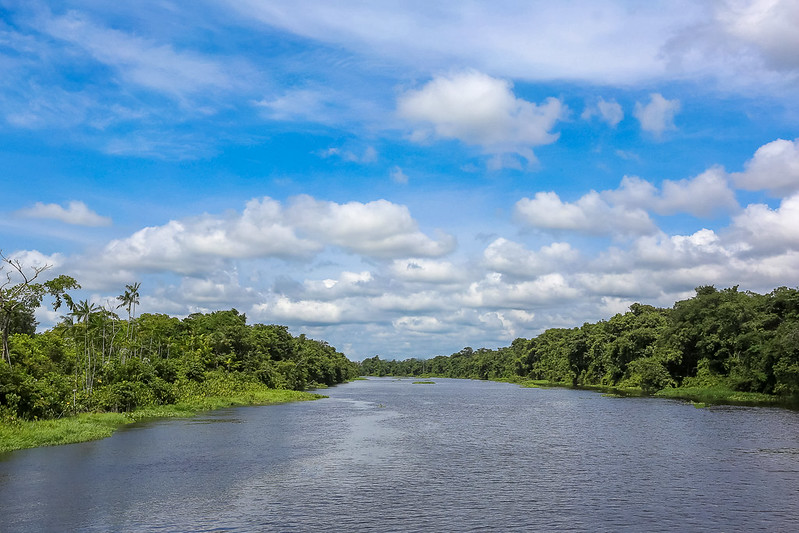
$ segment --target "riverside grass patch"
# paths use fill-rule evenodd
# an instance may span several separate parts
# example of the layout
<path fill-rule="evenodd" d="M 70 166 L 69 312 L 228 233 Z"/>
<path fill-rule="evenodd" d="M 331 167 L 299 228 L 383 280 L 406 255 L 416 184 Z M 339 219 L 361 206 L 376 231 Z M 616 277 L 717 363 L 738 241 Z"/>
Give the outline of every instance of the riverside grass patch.
<path fill-rule="evenodd" d="M 244 382 L 224 375 L 201 383 L 191 382 L 178 387 L 179 400 L 176 404 L 144 406 L 133 411 L 121 413 L 85 413 L 63 418 L 31 421 L 17 420 L 0 423 L 0 453 L 29 448 L 67 444 L 97 440 L 109 437 L 120 427 L 130 423 L 159 418 L 182 418 L 194 416 L 200 412 L 230 407 L 273 404 L 320 399 L 325 395 L 291 390 L 271 389 L 257 382 Z"/>
<path fill-rule="evenodd" d="M 731 404 L 754 405 L 780 405 L 785 403 L 785 399 L 773 395 L 761 393 L 736 391 L 724 386 L 710 386 L 706 387 L 698 386 L 696 387 L 682 387 L 666 388 L 654 393 L 655 397 L 678 399 L 684 399 L 700 404 Z"/>

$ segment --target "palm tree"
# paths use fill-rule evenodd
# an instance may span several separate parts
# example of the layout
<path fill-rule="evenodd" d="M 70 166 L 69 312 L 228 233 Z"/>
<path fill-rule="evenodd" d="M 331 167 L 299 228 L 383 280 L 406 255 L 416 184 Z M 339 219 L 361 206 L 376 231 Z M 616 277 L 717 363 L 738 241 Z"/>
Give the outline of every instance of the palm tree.
<path fill-rule="evenodd" d="M 140 282 L 136 282 L 132 284 L 127 284 L 125 292 L 116 298 L 121 302 L 117 307 L 125 307 L 128 314 L 128 322 L 129 326 L 128 337 L 132 337 L 132 320 L 135 316 L 135 306 L 139 304 L 139 294 Z"/>
<path fill-rule="evenodd" d="M 135 307 L 139 302 L 139 293 L 140 283 L 136 282 L 132 284 L 127 284 L 125 292 L 116 298 L 121 301 L 118 307 L 125 307 L 128 313 L 128 327 L 127 336 L 128 346 L 127 350 L 130 351 L 130 344 L 133 338 L 133 319 L 135 316 Z M 123 354 L 122 360 L 123 364 L 125 358 Z"/>
<path fill-rule="evenodd" d="M 86 300 L 82 300 L 73 307 L 70 315 L 75 316 L 77 323 L 84 322 L 84 354 L 86 358 L 85 385 L 85 390 L 91 390 L 93 381 L 92 360 L 89 339 L 89 328 L 91 319 L 100 309 L 97 305 Z"/>

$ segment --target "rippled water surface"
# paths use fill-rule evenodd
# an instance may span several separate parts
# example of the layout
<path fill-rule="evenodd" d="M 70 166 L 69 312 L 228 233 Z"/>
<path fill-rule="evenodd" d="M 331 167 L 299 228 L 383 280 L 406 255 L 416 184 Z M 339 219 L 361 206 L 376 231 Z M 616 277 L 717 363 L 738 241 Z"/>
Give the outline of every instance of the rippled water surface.
<path fill-rule="evenodd" d="M 223 410 L 184 420 L 166 420 L 129 427 L 102 441 L 0 454 L 0 531 L 404 531 L 799 531 L 799 413 L 785 410 L 733 407 L 695 408 L 689 404 L 659 399 L 605 397 L 595 392 L 557 389 L 525 389 L 502 383 L 436 379 L 434 385 L 413 384 L 412 380 L 372 379 L 328 389 L 330 398 L 313 402 Z"/>

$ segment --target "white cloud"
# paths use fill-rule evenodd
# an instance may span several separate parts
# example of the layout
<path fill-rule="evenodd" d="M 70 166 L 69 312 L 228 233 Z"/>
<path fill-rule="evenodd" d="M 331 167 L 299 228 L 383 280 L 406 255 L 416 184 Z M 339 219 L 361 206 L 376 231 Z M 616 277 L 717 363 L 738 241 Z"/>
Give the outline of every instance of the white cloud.
<path fill-rule="evenodd" d="M 324 123 L 329 122 L 330 110 L 330 95 L 322 91 L 311 89 L 292 89 L 279 96 L 268 99 L 266 98 L 253 103 L 258 107 L 264 109 L 266 117 L 273 120 L 303 120 Z"/>
<path fill-rule="evenodd" d="M 731 229 L 736 237 L 742 242 L 747 249 L 761 253 L 766 252 L 780 252 L 799 249 L 799 193 L 790 197 L 784 198 L 777 209 L 772 209 L 764 204 L 754 204 L 747 206 L 743 212 L 733 218 Z"/>
<path fill-rule="evenodd" d="M 393 321 L 393 326 L 398 329 L 407 331 L 413 333 L 424 333 L 422 334 L 438 333 L 449 330 L 450 326 L 444 324 L 439 318 L 430 316 L 405 316 Z"/>
<path fill-rule="evenodd" d="M 142 271 L 171 271 L 188 275 L 202 273 L 212 266 L 220 267 L 226 260 L 268 258 L 296 259 L 309 257 L 330 246 L 367 257 L 386 259 L 401 257 L 427 257 L 444 255 L 454 248 L 455 242 L 452 236 L 443 234 L 435 241 L 419 230 L 407 207 L 382 200 L 366 203 L 353 202 L 341 204 L 316 200 L 309 196 L 298 196 L 285 205 L 268 197 L 250 200 L 241 213 L 229 212 L 223 215 L 205 215 L 179 220 L 173 220 L 163 225 L 144 228 L 126 238 L 114 240 L 107 244 L 96 264 L 108 269 Z"/>
<path fill-rule="evenodd" d="M 625 176 L 617 190 L 602 191 L 602 196 L 615 204 L 651 210 L 659 214 L 669 215 L 679 213 L 688 213 L 698 217 L 708 217 L 720 212 L 734 211 L 739 208 L 734 192 L 729 186 L 726 173 L 722 167 L 715 166 L 693 178 L 674 181 L 664 179 L 660 191 L 651 183 L 635 176 Z"/>
<path fill-rule="evenodd" d="M 396 183 L 404 185 L 408 183 L 409 179 L 408 177 L 399 166 L 394 166 L 390 172 L 390 176 L 392 180 Z"/>
<path fill-rule="evenodd" d="M 369 146 L 364 149 L 360 155 L 351 150 L 335 147 L 331 147 L 325 150 L 318 152 L 319 156 L 323 158 L 337 157 L 346 162 L 364 164 L 376 162 L 378 159 L 378 152 L 374 147 Z"/>
<path fill-rule="evenodd" d="M 645 104 L 637 102 L 634 109 L 633 114 L 639 121 L 642 129 L 659 137 L 666 131 L 676 129 L 674 122 L 674 118 L 681 106 L 679 100 L 668 100 L 658 93 L 651 93 L 649 103 Z"/>
<path fill-rule="evenodd" d="M 691 179 L 684 179 L 677 181 L 663 180 L 661 197 L 654 207 L 655 211 L 662 214 L 687 213 L 701 217 L 707 217 L 718 211 L 733 210 L 739 207 L 733 191 L 729 188 L 724 170 L 720 167 L 714 167 Z"/>
<path fill-rule="evenodd" d="M 208 268 L 208 263 L 222 260 L 273 256 L 286 258 L 307 256 L 321 249 L 320 244 L 298 236 L 294 228 L 287 224 L 281 203 L 269 198 L 250 200 L 241 214 L 231 213 L 224 216 L 207 215 L 178 221 L 174 220 L 164 225 L 145 228 L 124 239 L 114 240 L 107 245 L 103 253 L 103 262 L 125 268 L 148 270 L 169 270 L 185 274 L 201 272 Z"/>
<path fill-rule="evenodd" d="M 607 101 L 600 97 L 595 105 L 587 106 L 581 116 L 581 118 L 588 120 L 597 115 L 602 120 L 612 127 L 615 127 L 624 117 L 624 112 L 620 104 L 614 99 Z"/>
<path fill-rule="evenodd" d="M 256 304 L 253 308 L 254 314 L 262 320 L 277 323 L 290 324 L 319 325 L 340 323 L 344 317 L 344 310 L 339 302 L 329 302 L 314 300 L 304 300 L 294 301 L 284 297 L 279 297 L 273 304 Z"/>
<path fill-rule="evenodd" d="M 567 279 L 561 273 L 555 273 L 543 275 L 533 280 L 516 283 L 507 283 L 501 275 L 492 273 L 487 275 L 480 281 L 471 283 L 467 290 L 461 297 L 461 301 L 464 306 L 476 308 L 485 307 L 520 309 L 529 309 L 556 301 L 562 303 L 577 297 L 579 293 L 575 288 L 571 287 Z"/>
<path fill-rule="evenodd" d="M 179 96 L 204 91 L 219 89 L 228 90 L 238 85 L 237 75 L 230 70 L 230 59 L 225 62 L 210 59 L 193 52 L 176 50 L 169 44 L 162 44 L 118 30 L 99 26 L 77 11 L 71 11 L 62 17 L 42 16 L 38 22 L 39 28 L 55 38 L 66 41 L 83 49 L 96 60 L 115 69 L 125 78 L 138 85 Z"/>
<path fill-rule="evenodd" d="M 436 313 L 454 307 L 449 295 L 453 292 L 443 292 L 441 286 L 429 290 L 417 291 L 404 285 L 397 287 L 387 287 L 383 294 L 370 300 L 369 304 L 377 311 L 385 311 L 393 313 Z"/>
<path fill-rule="evenodd" d="M 565 107 L 559 99 L 549 98 L 540 105 L 515 97 L 510 82 L 472 71 L 449 75 L 436 77 L 419 89 L 407 91 L 398 98 L 398 111 L 400 116 L 421 127 L 413 132 L 412 139 L 420 141 L 430 138 L 456 139 L 470 145 L 479 146 L 488 154 L 515 154 L 532 163 L 536 160 L 531 148 L 557 141 L 558 134 L 550 132 L 556 123 L 565 114 Z"/>
<path fill-rule="evenodd" d="M 515 208 L 516 218 L 525 225 L 541 229 L 573 231 L 595 235 L 609 235 L 618 236 L 648 234 L 654 231 L 655 227 L 645 210 L 618 205 L 611 205 L 604 200 L 599 193 L 592 191 L 573 203 L 563 202 L 555 192 L 538 192 L 533 199 L 523 198 L 516 203 Z"/>
<path fill-rule="evenodd" d="M 451 251 L 455 245 L 454 237 L 441 234 L 438 240 L 434 240 L 419 231 L 417 223 L 411 216 L 407 207 L 382 200 L 365 203 L 351 202 L 344 204 L 322 201 L 304 195 L 294 199 L 286 210 L 287 220 L 296 228 L 316 240 L 325 244 L 335 245 L 351 252 L 377 258 L 392 258 L 406 256 L 415 256 L 426 257 L 443 255 Z"/>
<path fill-rule="evenodd" d="M 685 265 L 720 263 L 730 259 L 731 254 L 723 245 L 718 235 L 712 230 L 704 228 L 690 235 L 674 235 L 667 238 L 663 235 L 643 237 L 637 240 L 632 249 L 638 264 L 643 263 L 667 268 Z"/>
<path fill-rule="evenodd" d="M 799 138 L 792 141 L 781 139 L 777 139 L 758 148 L 753 157 L 745 163 L 745 171 L 738 173 L 732 173 L 731 177 L 736 186 L 748 190 L 767 190 L 775 196 L 782 196 L 799 190 Z"/>
<path fill-rule="evenodd" d="M 716 16 L 722 27 L 732 38 L 748 45 L 757 52 L 768 66 L 777 70 L 790 70 L 799 69 L 799 31 L 799 5 L 793 0 L 758 0 L 750 1 L 728 0 L 717 4 Z"/>
<path fill-rule="evenodd" d="M 496 272 L 522 277 L 532 278 L 556 270 L 564 270 L 569 264 L 578 259 L 579 253 L 566 242 L 556 242 L 542 248 L 536 252 L 527 249 L 521 244 L 499 237 L 487 246 L 483 253 L 485 265 Z"/>
<path fill-rule="evenodd" d="M 444 261 L 438 261 L 427 259 L 413 258 L 409 259 L 395 260 L 390 267 L 389 272 L 393 278 L 400 279 L 407 282 L 418 282 L 425 283 L 446 284 L 459 282 L 464 280 L 465 274 L 451 263 Z"/>
<path fill-rule="evenodd" d="M 379 290 L 376 286 L 375 279 L 371 272 L 367 271 L 358 272 L 342 271 L 337 279 L 329 278 L 321 280 L 307 280 L 303 282 L 305 296 L 313 299 L 322 300 L 327 300 L 364 295 L 374 295 L 379 294 Z"/>
<path fill-rule="evenodd" d="M 45 254 L 37 250 L 19 250 L 11 253 L 5 253 L 6 258 L 19 262 L 23 267 L 26 273 L 32 273 L 33 269 L 46 267 L 53 271 L 63 265 L 66 259 L 61 253 Z M 0 264 L 0 266 L 5 266 L 5 272 L 10 272 L 13 270 L 6 265 Z M 45 277 L 53 274 L 43 274 Z M 4 252 L 1 248 L 0 252 Z"/>
<path fill-rule="evenodd" d="M 505 1 L 485 3 L 459 2 L 440 5 L 418 4 L 408 10 L 404 4 L 384 3 L 339 3 L 334 5 L 323 1 L 304 2 L 302 9 L 292 9 L 255 0 L 228 2 L 244 16 L 314 39 L 412 64 L 416 68 L 432 70 L 454 64 L 471 65 L 484 71 L 501 72 L 503 76 L 533 80 L 592 81 L 598 83 L 626 83 L 655 78 L 663 74 L 668 60 L 662 56 L 662 45 L 679 29 L 693 25 L 707 11 L 693 2 L 680 2 L 675 6 L 659 2 L 637 5 L 635 9 L 614 3 L 585 0 L 563 4 L 537 3 L 533 4 Z"/>
<path fill-rule="evenodd" d="M 101 216 L 88 208 L 85 203 L 78 201 L 71 201 L 66 208 L 56 204 L 45 204 L 41 202 L 37 202 L 33 207 L 18 211 L 23 216 L 34 218 L 54 219 L 69 224 L 85 226 L 107 226 L 111 224 L 111 220 L 109 217 Z"/>

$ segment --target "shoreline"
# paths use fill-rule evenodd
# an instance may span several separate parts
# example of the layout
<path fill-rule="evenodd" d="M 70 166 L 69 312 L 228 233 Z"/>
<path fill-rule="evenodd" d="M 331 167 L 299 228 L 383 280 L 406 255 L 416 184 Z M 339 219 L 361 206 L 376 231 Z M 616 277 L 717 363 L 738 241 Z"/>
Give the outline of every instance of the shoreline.
<path fill-rule="evenodd" d="M 721 386 L 697 387 L 675 387 L 663 389 L 649 393 L 638 387 L 619 387 L 596 385 L 573 385 L 569 383 L 517 378 L 498 378 L 486 380 L 491 381 L 515 384 L 526 388 L 561 388 L 593 391 L 601 393 L 623 397 L 644 397 L 681 400 L 693 404 L 697 407 L 701 407 L 713 405 L 724 405 L 758 407 L 777 407 L 795 411 L 799 411 L 799 398 L 785 397 L 759 393 L 737 391 Z M 420 376 L 384 376 L 388 377 L 401 377 L 417 379 L 425 379 L 446 378 L 446 376 L 424 375 Z M 454 379 L 469 379 L 480 380 L 479 378 L 450 378 Z"/>
<path fill-rule="evenodd" d="M 644 397 L 679 400 L 691 403 L 698 407 L 703 407 L 713 405 L 725 405 L 759 407 L 777 407 L 792 410 L 799 410 L 799 400 L 762 393 L 736 391 L 722 386 L 702 387 L 678 387 L 666 388 L 649 393 L 638 387 L 615 387 L 596 385 L 581 385 L 575 386 L 565 383 L 557 383 L 540 380 L 524 380 L 520 381 L 504 380 L 498 380 L 517 384 L 524 387 L 554 387 L 593 391 L 623 397 Z"/>
<path fill-rule="evenodd" d="M 53 446 L 98 440 L 109 437 L 118 429 L 132 423 L 165 418 L 189 418 L 204 412 L 231 407 L 270 405 L 302 401 L 310 401 L 323 398 L 327 396 L 310 392 L 268 388 L 258 389 L 249 388 L 240 394 L 225 396 L 213 396 L 193 398 L 174 404 L 146 407 L 125 413 L 106 412 L 84 413 L 57 419 L 5 422 L 0 423 L 0 454 L 26 449 L 48 446 Z"/>

